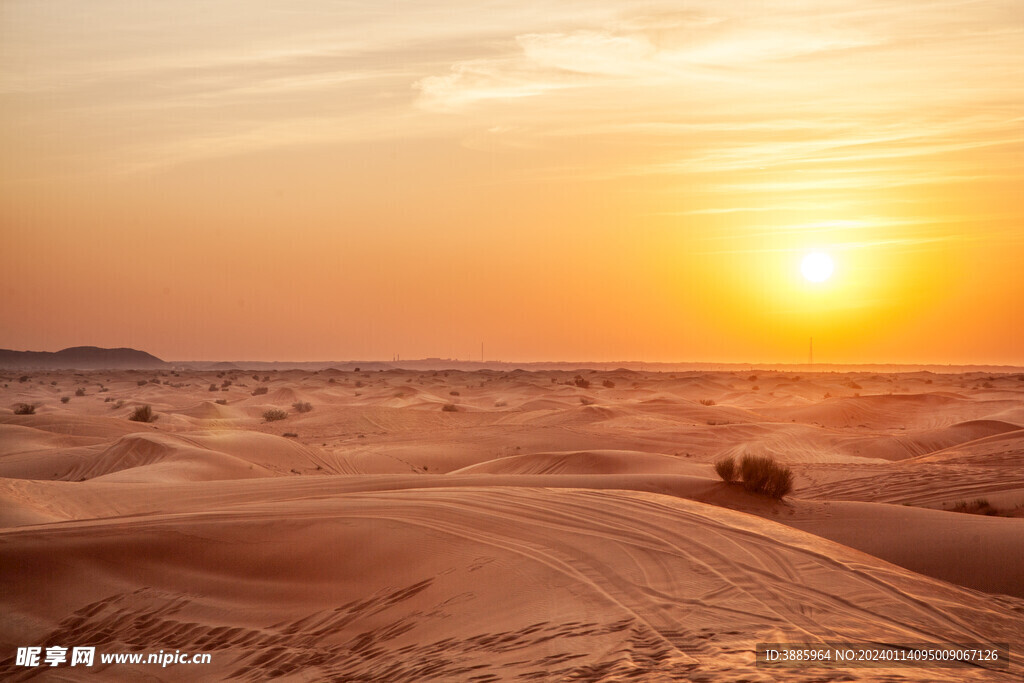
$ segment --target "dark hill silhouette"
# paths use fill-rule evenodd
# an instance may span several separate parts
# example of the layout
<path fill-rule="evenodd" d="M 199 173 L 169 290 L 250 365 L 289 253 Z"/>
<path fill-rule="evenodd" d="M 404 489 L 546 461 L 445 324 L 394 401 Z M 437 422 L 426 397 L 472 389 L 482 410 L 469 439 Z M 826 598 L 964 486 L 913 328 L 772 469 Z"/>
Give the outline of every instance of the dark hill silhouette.
<path fill-rule="evenodd" d="M 11 368 L 82 369 L 148 369 L 169 367 L 166 362 L 146 352 L 129 348 L 102 348 L 91 346 L 80 346 L 63 349 L 57 352 L 19 351 L 0 349 L 0 367 Z"/>

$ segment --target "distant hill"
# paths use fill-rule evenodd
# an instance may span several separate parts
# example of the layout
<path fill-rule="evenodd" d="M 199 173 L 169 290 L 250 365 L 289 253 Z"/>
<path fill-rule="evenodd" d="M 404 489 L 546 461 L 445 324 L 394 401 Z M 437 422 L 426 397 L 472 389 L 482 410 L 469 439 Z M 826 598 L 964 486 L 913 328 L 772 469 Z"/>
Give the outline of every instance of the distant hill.
<path fill-rule="evenodd" d="M 129 348 L 102 348 L 91 346 L 69 347 L 56 352 L 19 351 L 0 349 L 0 367 L 7 368 L 83 369 L 148 369 L 170 367 L 166 362 L 146 352 Z"/>

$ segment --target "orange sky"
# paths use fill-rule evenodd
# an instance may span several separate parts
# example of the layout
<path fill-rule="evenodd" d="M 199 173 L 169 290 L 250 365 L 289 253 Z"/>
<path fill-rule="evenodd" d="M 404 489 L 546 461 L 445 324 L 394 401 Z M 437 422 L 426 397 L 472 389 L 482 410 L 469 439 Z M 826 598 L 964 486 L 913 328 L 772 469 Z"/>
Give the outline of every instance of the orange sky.
<path fill-rule="evenodd" d="M 71 345 L 134 346 L 168 359 L 382 359 L 436 356 L 478 360 L 482 341 L 488 359 L 804 362 L 810 335 L 820 362 L 1024 363 L 1024 156 L 1024 13 L 1019 2 L 892 2 L 888 0 L 646 3 L 422 0 L 417 2 L 205 2 L 6 0 L 0 6 L 0 252 L 0 348 L 55 350 Z M 804 281 L 798 263 L 812 249 L 830 253 L 837 268 L 825 284 Z"/>

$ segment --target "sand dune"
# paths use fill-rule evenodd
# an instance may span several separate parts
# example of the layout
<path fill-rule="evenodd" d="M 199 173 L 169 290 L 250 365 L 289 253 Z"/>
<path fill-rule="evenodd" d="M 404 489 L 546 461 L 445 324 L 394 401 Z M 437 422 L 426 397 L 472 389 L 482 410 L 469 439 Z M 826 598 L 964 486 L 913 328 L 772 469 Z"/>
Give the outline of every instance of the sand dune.
<path fill-rule="evenodd" d="M 867 631 L 878 642 L 921 640 L 1019 642 L 1024 635 L 1016 605 L 915 575 L 808 534 L 712 506 L 630 492 L 469 489 L 358 494 L 194 516 L 96 521 L 6 532 L 2 549 L 5 585 L 15 590 L 0 639 L 9 644 L 31 635 L 45 642 L 94 636 L 98 645 L 128 649 L 160 642 L 165 647 L 214 653 L 216 666 L 204 673 L 250 680 L 301 669 L 306 676 L 414 680 L 422 677 L 457 678 L 473 675 L 616 678 L 639 674 L 677 678 L 757 676 L 749 651 L 754 640 L 857 639 Z M 965 680 L 963 672 L 909 671 L 908 680 Z M 58 571 L 42 571 L 55 544 L 66 553 Z M 62 585 L 51 604 L 25 598 Z M 253 582 L 264 583 L 254 596 Z"/>
<path fill-rule="evenodd" d="M 556 453 L 534 453 L 495 459 L 457 470 L 450 474 L 490 473 L 495 474 L 619 474 L 639 472 L 709 475 L 709 466 L 683 461 L 675 457 L 639 452 L 609 450 Z"/>
<path fill-rule="evenodd" d="M 3 587 L 0 651 L 60 641 L 112 652 L 175 650 L 212 652 L 214 662 L 201 671 L 112 664 L 103 672 L 58 671 L 61 677 L 264 680 L 278 675 L 303 680 L 878 680 L 878 669 L 759 671 L 753 662 L 753 644 L 766 641 L 1009 642 L 1016 652 L 1024 643 L 1024 518 L 1012 516 L 1024 503 L 1024 383 L 929 374 L 653 373 L 583 371 L 589 387 L 577 386 L 572 372 L 249 372 L 223 368 L 212 372 L 48 373 L 46 383 L 12 383 L 3 404 L 37 403 L 36 415 L 0 414 L 0 577 Z M 797 488 L 781 503 L 719 481 L 712 466 L 719 457 L 767 454 L 794 468 Z M 1020 680 L 1016 661 L 1009 670 L 886 669 L 886 680 Z M 951 512 L 957 502 L 983 497 L 997 508 L 998 516 Z M 126 420 L 134 405 L 150 403 L 160 419 L 150 425 Z M 16 680 L 28 674 L 0 658 L 0 675 Z M 267 423 L 264 410 L 285 410 L 287 418 Z"/>

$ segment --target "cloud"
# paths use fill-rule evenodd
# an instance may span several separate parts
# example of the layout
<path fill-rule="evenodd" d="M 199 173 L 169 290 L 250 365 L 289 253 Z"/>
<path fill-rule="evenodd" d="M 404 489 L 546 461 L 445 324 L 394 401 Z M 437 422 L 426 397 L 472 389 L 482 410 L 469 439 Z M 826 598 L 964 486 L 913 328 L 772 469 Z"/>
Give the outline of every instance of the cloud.
<path fill-rule="evenodd" d="M 616 76 L 630 76 L 649 67 L 655 57 L 656 49 L 645 36 L 614 35 L 593 31 L 578 31 L 573 33 L 529 34 L 517 37 L 516 41 L 522 49 L 524 58 L 540 69 L 549 68 L 585 74 Z"/>

